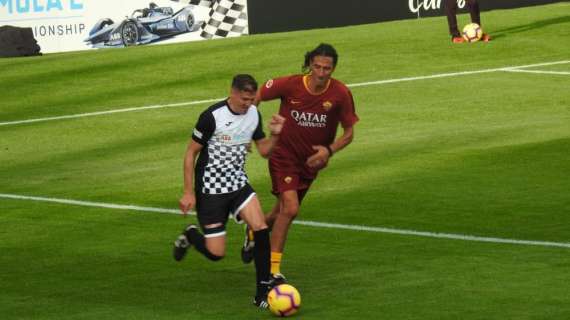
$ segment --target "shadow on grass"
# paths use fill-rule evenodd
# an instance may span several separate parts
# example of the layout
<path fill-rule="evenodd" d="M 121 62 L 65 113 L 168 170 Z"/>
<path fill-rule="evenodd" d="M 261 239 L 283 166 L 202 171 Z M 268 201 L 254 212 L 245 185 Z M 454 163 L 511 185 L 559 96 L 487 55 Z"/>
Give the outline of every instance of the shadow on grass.
<path fill-rule="evenodd" d="M 542 28 L 554 25 L 570 23 L 570 15 L 559 17 L 536 21 L 526 24 L 519 25 L 497 30 L 494 30 L 492 35 L 494 39 L 505 37 L 511 34 L 514 34 Z"/>

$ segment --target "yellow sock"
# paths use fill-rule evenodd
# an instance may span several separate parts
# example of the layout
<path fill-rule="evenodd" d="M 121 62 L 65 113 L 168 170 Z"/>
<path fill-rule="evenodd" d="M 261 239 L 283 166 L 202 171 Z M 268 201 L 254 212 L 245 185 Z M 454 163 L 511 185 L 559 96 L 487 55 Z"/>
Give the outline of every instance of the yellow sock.
<path fill-rule="evenodd" d="M 254 239 L 254 233 L 252 229 L 248 228 L 248 239 L 251 241 L 255 240 Z"/>
<path fill-rule="evenodd" d="M 282 258 L 282 253 L 276 252 L 271 252 L 271 259 L 270 257 L 271 263 L 271 274 L 275 274 L 280 273 L 280 266 Z"/>

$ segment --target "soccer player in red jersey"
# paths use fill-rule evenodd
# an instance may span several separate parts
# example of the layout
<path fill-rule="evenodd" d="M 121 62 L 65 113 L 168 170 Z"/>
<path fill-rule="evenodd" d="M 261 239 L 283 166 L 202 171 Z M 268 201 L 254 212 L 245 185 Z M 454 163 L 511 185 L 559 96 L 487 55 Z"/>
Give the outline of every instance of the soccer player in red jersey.
<path fill-rule="evenodd" d="M 331 157 L 352 142 L 354 134 L 354 125 L 358 121 L 351 92 L 342 82 L 331 77 L 339 59 L 336 51 L 330 44 L 321 44 L 313 50 L 306 53 L 303 68 L 304 73 L 270 80 L 258 91 L 257 101 L 281 99 L 279 114 L 286 119 L 279 139 L 269 160 L 269 169 L 272 181 L 272 191 L 278 198 L 276 204 L 266 218 L 267 225 L 272 226 L 271 241 L 271 272 L 276 282 L 286 282 L 280 271 L 281 260 L 288 229 L 298 214 L 301 202 L 321 169 L 326 167 Z M 250 232 L 242 249 L 242 259 L 246 264 L 252 260 L 251 252 L 255 242 Z M 336 139 L 338 124 L 342 126 L 342 134 Z"/>

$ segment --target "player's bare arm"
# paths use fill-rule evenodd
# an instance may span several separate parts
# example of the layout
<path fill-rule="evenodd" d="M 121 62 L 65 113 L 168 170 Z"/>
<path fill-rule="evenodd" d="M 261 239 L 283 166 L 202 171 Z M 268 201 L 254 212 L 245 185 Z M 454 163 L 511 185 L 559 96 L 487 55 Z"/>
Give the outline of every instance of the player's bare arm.
<path fill-rule="evenodd" d="M 312 146 L 315 152 L 312 156 L 308 158 L 306 162 L 309 167 L 318 167 L 323 165 L 328 162 L 329 158 L 335 153 L 341 150 L 347 146 L 353 141 L 354 133 L 354 126 L 343 128 L 343 134 L 335 140 L 332 144 L 328 146 L 324 146 L 320 145 Z"/>
<path fill-rule="evenodd" d="M 203 147 L 202 145 L 192 140 L 189 144 L 186 153 L 184 161 L 184 191 L 183 195 L 179 201 L 179 205 L 182 212 L 185 216 L 195 205 L 196 201 L 194 189 L 194 167 L 197 156 L 199 154 Z"/>
<path fill-rule="evenodd" d="M 284 121 L 285 123 L 285 118 L 275 113 L 272 117 L 268 126 L 270 131 L 270 136 L 266 138 L 255 141 L 257 149 L 262 157 L 267 158 L 271 155 L 271 152 L 277 141 L 283 127 Z"/>

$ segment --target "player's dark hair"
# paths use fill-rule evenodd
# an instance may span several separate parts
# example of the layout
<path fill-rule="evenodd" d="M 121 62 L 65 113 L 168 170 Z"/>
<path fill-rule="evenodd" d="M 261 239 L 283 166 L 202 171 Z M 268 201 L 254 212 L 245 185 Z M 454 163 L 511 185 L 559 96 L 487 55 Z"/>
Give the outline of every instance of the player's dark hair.
<path fill-rule="evenodd" d="M 254 93 L 258 90 L 258 85 L 255 79 L 251 75 L 247 74 L 238 74 L 233 78 L 232 83 L 232 88 L 236 89 L 240 91 L 244 91 Z"/>
<path fill-rule="evenodd" d="M 324 43 L 320 43 L 314 50 L 307 52 L 306 51 L 304 63 L 302 69 L 303 72 L 307 72 L 314 57 L 318 56 L 322 56 L 331 57 L 333 60 L 333 67 L 336 67 L 338 59 L 338 55 L 336 51 L 332 45 Z"/>

